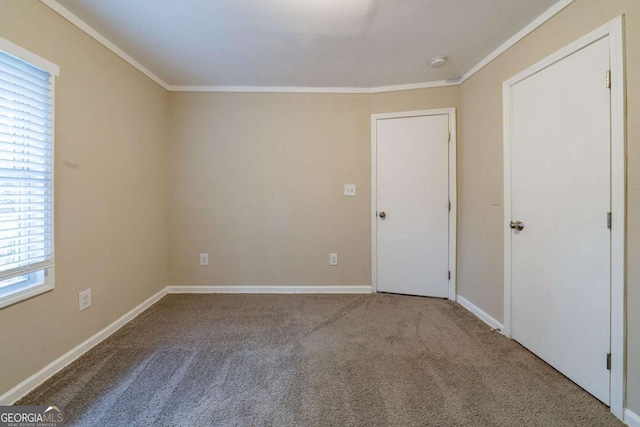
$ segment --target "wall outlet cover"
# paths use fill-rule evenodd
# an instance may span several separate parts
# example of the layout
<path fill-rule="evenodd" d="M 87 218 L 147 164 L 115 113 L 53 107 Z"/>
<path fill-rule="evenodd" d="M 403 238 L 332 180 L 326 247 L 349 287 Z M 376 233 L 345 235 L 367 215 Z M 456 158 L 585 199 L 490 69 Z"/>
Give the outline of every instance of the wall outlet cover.
<path fill-rule="evenodd" d="M 355 197 L 356 195 L 356 184 L 345 184 L 344 187 L 344 196 Z"/>

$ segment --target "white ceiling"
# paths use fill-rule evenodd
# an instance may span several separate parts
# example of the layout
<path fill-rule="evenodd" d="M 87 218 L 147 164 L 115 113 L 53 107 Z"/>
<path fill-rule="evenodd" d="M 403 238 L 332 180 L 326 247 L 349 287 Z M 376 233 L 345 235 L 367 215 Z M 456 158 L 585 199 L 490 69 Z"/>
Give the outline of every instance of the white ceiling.
<path fill-rule="evenodd" d="M 171 86 L 209 86 L 376 87 L 445 80 L 458 78 L 554 4 L 558 0 L 180 0 L 57 0 L 61 4 Z M 450 59 L 443 68 L 436 70 L 429 68 L 430 57 L 444 54 Z"/>

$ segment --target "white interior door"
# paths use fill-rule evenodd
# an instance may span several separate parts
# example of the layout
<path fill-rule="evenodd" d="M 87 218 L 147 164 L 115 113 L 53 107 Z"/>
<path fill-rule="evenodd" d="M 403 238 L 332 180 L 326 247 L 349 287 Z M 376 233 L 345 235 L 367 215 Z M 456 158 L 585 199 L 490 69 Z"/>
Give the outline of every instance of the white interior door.
<path fill-rule="evenodd" d="M 449 239 L 449 114 L 434 115 L 377 120 L 376 141 L 377 163 L 377 217 L 376 221 L 377 251 L 377 291 L 439 297 L 448 297 Z"/>
<path fill-rule="evenodd" d="M 610 376 L 606 364 L 607 354 L 610 350 L 610 273 L 611 236 L 607 221 L 611 197 L 610 93 L 604 80 L 609 66 L 609 41 L 602 39 L 511 86 L 511 217 L 507 221 L 522 221 L 524 229 L 511 231 L 511 336 L 607 405 L 610 398 Z"/>

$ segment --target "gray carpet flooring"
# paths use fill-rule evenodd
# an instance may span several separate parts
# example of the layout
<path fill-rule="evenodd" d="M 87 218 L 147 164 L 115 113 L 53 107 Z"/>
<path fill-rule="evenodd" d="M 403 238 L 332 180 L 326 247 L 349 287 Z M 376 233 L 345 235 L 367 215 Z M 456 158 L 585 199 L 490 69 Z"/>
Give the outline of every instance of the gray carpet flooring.
<path fill-rule="evenodd" d="M 21 400 L 18 404 L 63 405 L 69 425 L 80 426 L 526 426 L 621 426 L 605 406 L 521 346 L 495 332 L 456 303 L 443 300 L 393 295 L 191 295 L 169 295 Z"/>

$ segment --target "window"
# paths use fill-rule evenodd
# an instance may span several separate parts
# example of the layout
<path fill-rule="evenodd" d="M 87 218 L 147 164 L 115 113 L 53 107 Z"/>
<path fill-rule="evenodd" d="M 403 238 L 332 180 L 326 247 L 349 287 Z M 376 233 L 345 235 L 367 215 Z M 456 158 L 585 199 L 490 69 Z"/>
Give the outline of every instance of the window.
<path fill-rule="evenodd" d="M 54 248 L 53 171 L 53 86 L 58 67 L 0 38 L 0 308 L 53 289 Z"/>

